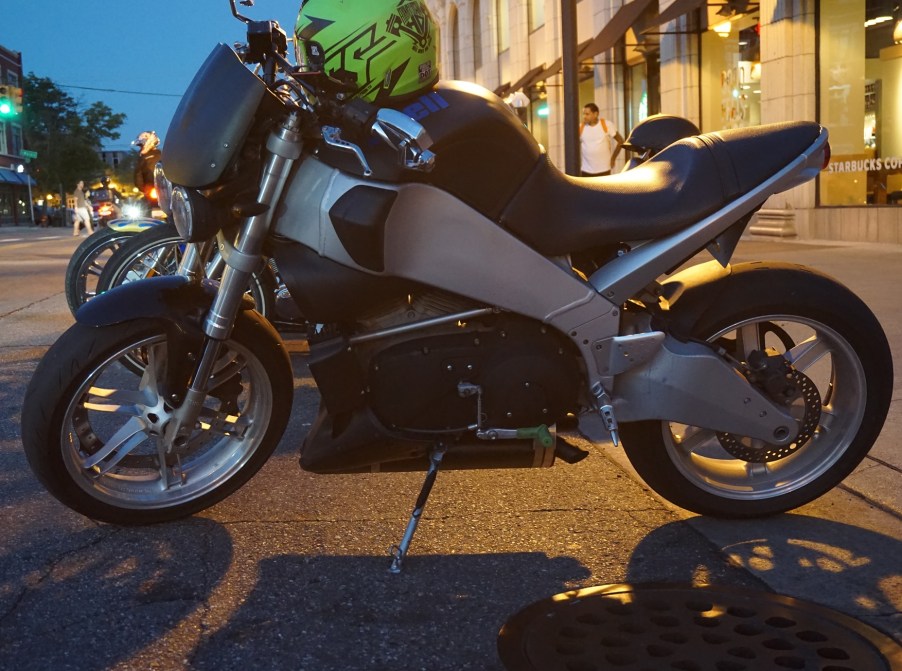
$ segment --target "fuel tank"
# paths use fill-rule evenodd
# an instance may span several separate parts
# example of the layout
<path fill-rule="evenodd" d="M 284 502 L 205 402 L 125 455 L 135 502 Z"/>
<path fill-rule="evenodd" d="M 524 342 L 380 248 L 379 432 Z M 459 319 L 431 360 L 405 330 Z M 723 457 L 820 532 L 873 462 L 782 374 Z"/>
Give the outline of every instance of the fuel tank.
<path fill-rule="evenodd" d="M 429 173 L 407 170 L 399 165 L 397 153 L 375 137 L 354 138 L 363 150 L 373 172 L 372 179 L 387 182 L 424 182 L 449 192 L 490 219 L 497 221 L 501 213 L 543 154 L 542 149 L 517 116 L 500 98 L 477 84 L 457 81 L 441 81 L 429 93 L 397 105 L 397 109 L 421 123 L 433 140 L 432 150 L 436 155 L 435 168 Z M 363 175 L 359 162 L 347 152 L 338 151 L 323 144 L 318 150 L 318 157 L 328 165 L 356 175 Z"/>

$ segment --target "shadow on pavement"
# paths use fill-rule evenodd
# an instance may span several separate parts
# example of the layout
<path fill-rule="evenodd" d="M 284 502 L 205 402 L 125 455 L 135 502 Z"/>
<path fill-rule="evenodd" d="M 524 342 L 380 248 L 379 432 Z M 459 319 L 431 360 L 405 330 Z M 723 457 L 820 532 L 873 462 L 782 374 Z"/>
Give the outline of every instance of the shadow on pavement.
<path fill-rule="evenodd" d="M 208 520 L 196 518 L 179 523 L 138 529 L 95 526 L 54 540 L 45 532 L 12 553 L 0 554 L 0 661 L 0 668 L 104 670 L 126 660 L 144 647 L 157 641 L 203 604 L 232 562 L 232 541 L 225 527 Z M 10 660 L 16 660 L 14 667 L 3 667 Z"/>
<path fill-rule="evenodd" d="M 628 569 L 628 574 L 665 574 L 668 581 L 687 582 L 698 577 L 698 566 L 690 559 L 681 561 L 680 552 L 659 553 L 660 548 L 669 537 L 678 537 L 691 528 L 704 531 L 732 565 L 746 570 L 766 583 L 775 592 L 816 602 L 851 615 L 902 641 L 902 540 L 850 525 L 798 514 L 787 514 L 767 519 L 742 521 L 698 517 L 666 525 L 651 531 L 636 548 Z"/>
<path fill-rule="evenodd" d="M 397 575 L 387 573 L 388 558 L 355 556 L 333 557 L 286 555 L 264 560 L 259 567 L 257 583 L 240 609 L 232 615 L 228 623 L 201 644 L 189 660 L 192 669 L 250 669 L 263 653 L 266 669 L 421 669 L 502 669 L 496 650 L 497 634 L 504 622 L 517 610 L 530 602 L 567 590 L 573 582 L 585 580 L 590 574 L 580 562 L 569 558 L 550 558 L 538 552 L 476 555 L 418 556 L 408 572 Z"/>

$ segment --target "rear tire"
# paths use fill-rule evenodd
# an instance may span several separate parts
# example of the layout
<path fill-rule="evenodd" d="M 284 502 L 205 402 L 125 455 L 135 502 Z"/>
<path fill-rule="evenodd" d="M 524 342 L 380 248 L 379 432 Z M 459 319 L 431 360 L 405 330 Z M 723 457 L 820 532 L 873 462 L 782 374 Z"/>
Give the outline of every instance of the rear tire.
<path fill-rule="evenodd" d="M 822 405 L 814 435 L 789 455 L 755 464 L 736 457 L 736 445 L 703 427 L 690 427 L 669 422 L 649 421 L 621 424 L 621 435 L 625 452 L 638 473 L 656 492 L 676 505 L 701 514 L 726 518 L 746 518 L 770 515 L 791 510 L 821 496 L 842 481 L 861 462 L 880 433 L 892 397 L 893 369 L 890 349 L 881 326 L 869 308 L 849 290 L 824 276 L 799 270 L 774 281 L 774 271 L 762 270 L 744 276 L 740 291 L 706 294 L 696 305 L 711 299 L 701 319 L 693 326 L 691 336 L 722 346 L 733 359 L 745 362 L 750 351 L 769 349 L 780 353 L 817 387 Z M 752 440 L 739 438 L 753 448 Z M 679 314 L 679 301 L 672 309 Z"/>
<path fill-rule="evenodd" d="M 95 328 L 76 323 L 53 345 L 38 366 L 24 397 L 22 417 L 22 440 L 27 461 L 41 482 L 57 499 L 74 510 L 93 519 L 124 525 L 147 524 L 177 519 L 209 507 L 235 491 L 256 473 L 277 446 L 289 418 L 293 388 L 290 360 L 273 327 L 256 312 L 241 312 L 231 336 L 222 347 L 213 370 L 219 381 L 213 395 L 208 393 L 196 428 L 185 446 L 170 452 L 162 436 L 175 411 L 162 394 L 166 366 L 181 364 L 170 359 L 174 330 L 161 320 L 141 319 Z M 138 376 L 128 367 L 127 357 L 140 357 L 148 363 Z"/>

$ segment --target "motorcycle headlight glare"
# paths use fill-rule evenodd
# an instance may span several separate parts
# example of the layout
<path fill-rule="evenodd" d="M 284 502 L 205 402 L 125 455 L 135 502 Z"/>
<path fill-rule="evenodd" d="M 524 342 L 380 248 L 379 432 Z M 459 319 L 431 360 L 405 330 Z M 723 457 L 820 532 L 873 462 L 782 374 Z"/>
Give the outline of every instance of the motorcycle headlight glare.
<path fill-rule="evenodd" d="M 172 184 L 165 176 L 162 163 L 158 162 L 155 166 L 154 171 L 154 183 L 160 208 L 168 215 L 171 215 L 171 200 L 173 188 Z"/>
<path fill-rule="evenodd" d="M 123 216 L 129 219 L 137 219 L 142 217 L 143 213 L 142 209 L 138 206 L 133 204 L 130 204 L 123 206 L 122 211 Z"/>

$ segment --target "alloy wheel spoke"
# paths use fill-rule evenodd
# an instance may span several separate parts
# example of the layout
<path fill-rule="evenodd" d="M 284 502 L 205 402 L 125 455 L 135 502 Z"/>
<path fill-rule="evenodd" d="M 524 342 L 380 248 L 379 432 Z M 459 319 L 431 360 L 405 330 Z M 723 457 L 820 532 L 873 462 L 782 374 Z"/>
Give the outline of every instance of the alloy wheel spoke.
<path fill-rule="evenodd" d="M 830 349 L 827 343 L 815 335 L 794 347 L 785 354 L 785 358 L 792 364 L 795 369 L 803 372 L 822 358 L 830 353 Z"/>
<path fill-rule="evenodd" d="M 115 453 L 114 457 L 103 466 L 101 474 L 106 473 L 131 451 L 145 440 L 148 436 L 145 424 L 134 416 L 121 426 L 106 442 L 101 449 L 82 460 L 81 465 L 83 469 L 91 469 Z"/>
<path fill-rule="evenodd" d="M 218 412 L 208 408 L 203 408 L 198 418 L 203 431 L 207 431 L 239 438 L 242 438 L 252 423 L 244 416 L 238 416 L 230 414 Z"/>
<path fill-rule="evenodd" d="M 826 434 L 830 432 L 837 420 L 836 412 L 832 406 L 822 406 L 820 420 L 817 429 L 819 434 Z"/>
<path fill-rule="evenodd" d="M 686 454 L 692 454 L 696 452 L 701 448 L 717 441 L 715 432 L 712 430 L 694 427 L 687 427 L 679 443 L 680 449 Z"/>
<path fill-rule="evenodd" d="M 146 395 L 148 401 L 148 405 L 153 405 L 155 400 L 159 398 L 158 380 L 163 373 L 163 368 L 166 362 L 166 356 L 157 356 L 158 346 L 151 346 L 146 349 L 147 355 L 147 364 L 144 368 L 139 386 L 139 390 Z"/>
<path fill-rule="evenodd" d="M 141 391 L 117 389 L 110 389 L 95 387 L 91 387 L 88 392 L 88 397 L 82 406 L 87 410 L 105 413 L 115 413 L 136 416 L 140 416 L 150 400 L 147 395 Z"/>
<path fill-rule="evenodd" d="M 750 323 L 740 328 L 737 332 L 737 345 L 738 349 L 742 354 L 742 358 L 746 360 L 751 352 L 762 349 L 761 338 L 761 325 L 758 323 Z"/>
<path fill-rule="evenodd" d="M 759 462 L 746 462 L 745 467 L 746 474 L 749 479 L 755 479 L 763 477 L 767 477 L 770 473 L 770 469 L 767 462 L 757 463 Z"/>
<path fill-rule="evenodd" d="M 246 361 L 235 352 L 229 351 L 217 363 L 210 377 L 210 388 L 215 387 L 242 373 L 246 367 Z"/>

